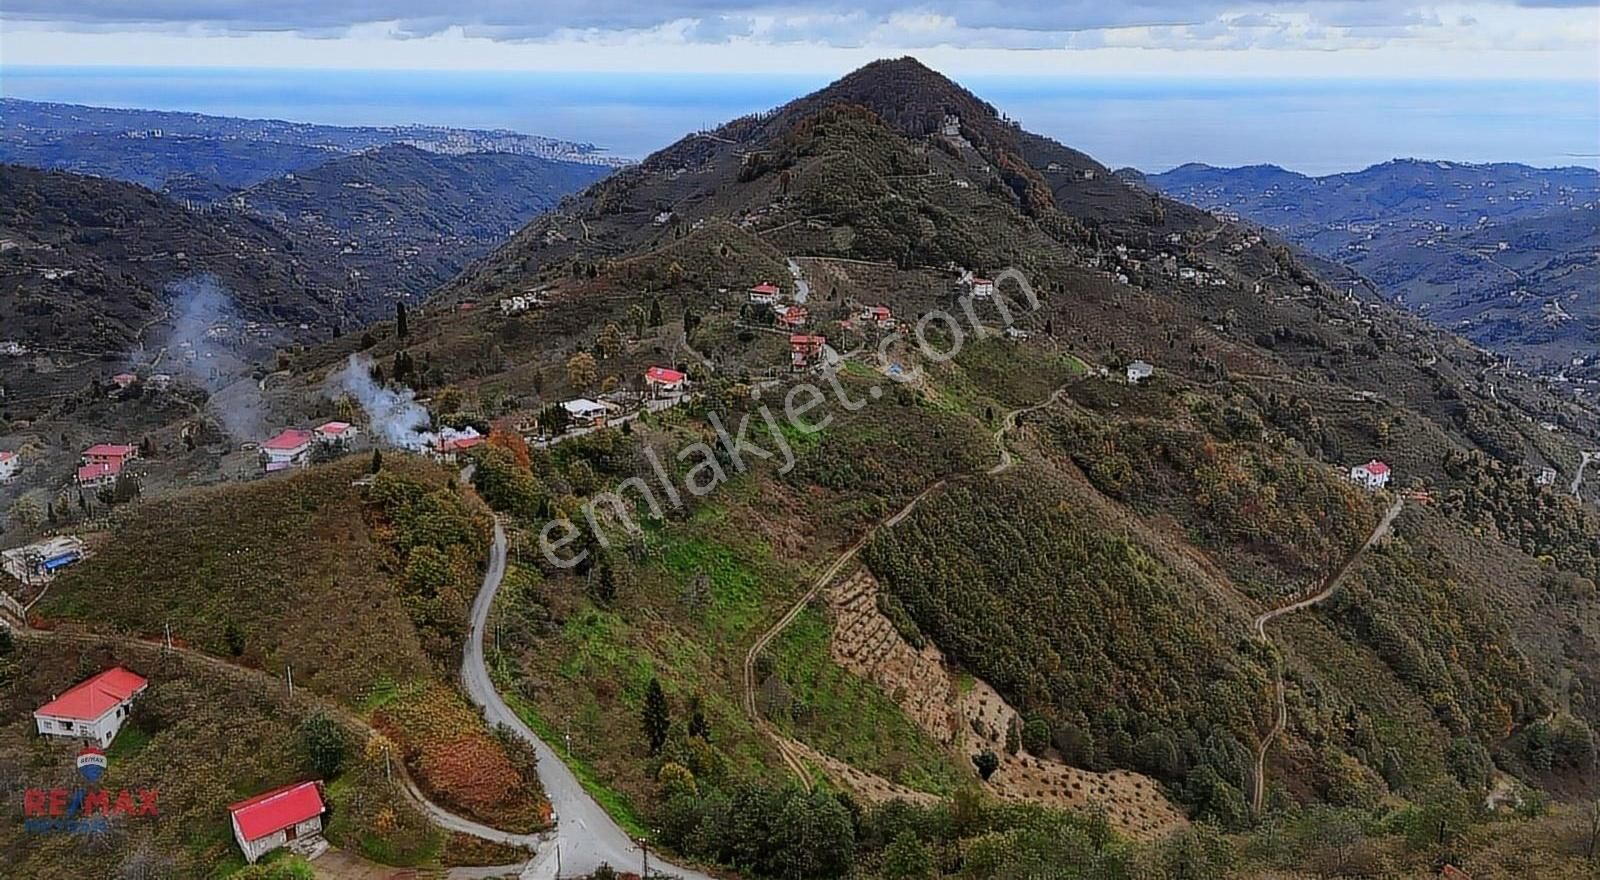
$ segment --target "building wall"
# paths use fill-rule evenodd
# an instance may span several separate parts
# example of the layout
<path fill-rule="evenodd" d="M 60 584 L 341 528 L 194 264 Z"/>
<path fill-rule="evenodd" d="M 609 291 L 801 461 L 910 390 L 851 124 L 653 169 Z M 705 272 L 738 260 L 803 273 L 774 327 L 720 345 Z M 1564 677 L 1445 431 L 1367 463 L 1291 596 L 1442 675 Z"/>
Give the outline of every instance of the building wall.
<path fill-rule="evenodd" d="M 110 745 L 126 718 L 131 701 L 126 701 L 92 723 L 35 714 L 36 729 L 42 735 L 79 739 L 95 743 L 103 748 Z"/>

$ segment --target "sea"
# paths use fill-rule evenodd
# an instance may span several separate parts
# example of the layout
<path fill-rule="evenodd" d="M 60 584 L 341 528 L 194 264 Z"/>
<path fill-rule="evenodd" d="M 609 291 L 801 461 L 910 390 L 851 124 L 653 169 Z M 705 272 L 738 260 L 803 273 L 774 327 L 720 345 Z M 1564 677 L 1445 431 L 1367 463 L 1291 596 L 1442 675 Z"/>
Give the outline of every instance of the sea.
<path fill-rule="evenodd" d="M 1192 161 L 1226 166 L 1271 163 L 1309 174 L 1342 173 L 1398 157 L 1474 162 L 1513 161 L 1539 166 L 1600 165 L 1600 87 L 1593 81 L 1282 79 L 1266 80 L 988 75 L 961 75 L 959 81 L 1025 127 L 1086 152 L 1112 167 L 1133 166 L 1152 173 Z M 710 128 L 732 117 L 766 110 L 827 84 L 837 73 L 751 75 L 442 71 L 0 66 L 0 95 L 25 99 L 338 124 L 435 124 L 471 128 L 501 128 L 595 144 L 619 156 L 639 159 L 690 131 Z"/>

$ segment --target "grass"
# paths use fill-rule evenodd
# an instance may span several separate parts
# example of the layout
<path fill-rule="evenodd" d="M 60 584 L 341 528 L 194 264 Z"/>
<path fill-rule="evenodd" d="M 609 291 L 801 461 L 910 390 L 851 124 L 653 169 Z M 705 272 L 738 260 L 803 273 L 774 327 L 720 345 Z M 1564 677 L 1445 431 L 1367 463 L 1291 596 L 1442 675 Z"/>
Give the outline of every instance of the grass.
<path fill-rule="evenodd" d="M 907 787 L 937 794 L 952 794 L 965 779 L 944 749 L 911 721 L 881 689 L 834 664 L 829 655 L 831 625 L 815 606 L 806 608 L 769 648 L 773 662 L 801 710 L 775 720 L 786 732 L 833 757 Z"/>

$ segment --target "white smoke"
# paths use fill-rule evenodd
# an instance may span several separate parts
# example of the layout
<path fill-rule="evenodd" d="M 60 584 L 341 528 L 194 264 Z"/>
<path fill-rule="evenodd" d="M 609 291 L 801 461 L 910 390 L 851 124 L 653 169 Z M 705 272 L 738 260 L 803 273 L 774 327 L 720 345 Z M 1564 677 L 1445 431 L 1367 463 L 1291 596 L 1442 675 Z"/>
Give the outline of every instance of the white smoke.
<path fill-rule="evenodd" d="M 171 299 L 172 330 L 166 337 L 166 362 L 175 364 L 178 371 L 209 392 L 207 407 L 230 436 L 240 440 L 262 437 L 266 423 L 266 404 L 256 383 L 236 376 L 242 340 L 237 337 L 241 322 L 234 308 L 231 292 L 214 275 L 200 274 L 170 283 L 165 290 Z"/>
<path fill-rule="evenodd" d="M 369 421 L 369 431 L 374 438 L 393 446 L 415 450 L 425 449 L 436 437 L 428 432 L 431 422 L 427 409 L 415 401 L 415 392 L 408 388 L 392 389 L 378 384 L 372 376 L 372 363 L 370 359 L 352 354 L 345 366 L 328 377 L 326 391 L 331 397 L 346 393 L 359 402 Z"/>

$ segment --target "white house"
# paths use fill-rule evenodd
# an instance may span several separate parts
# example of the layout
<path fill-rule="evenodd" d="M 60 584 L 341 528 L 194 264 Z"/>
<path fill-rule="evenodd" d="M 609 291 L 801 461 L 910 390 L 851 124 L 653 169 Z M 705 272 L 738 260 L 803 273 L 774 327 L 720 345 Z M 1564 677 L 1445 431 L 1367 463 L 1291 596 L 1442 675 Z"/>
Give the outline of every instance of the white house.
<path fill-rule="evenodd" d="M 973 299 L 988 299 L 993 297 L 994 293 L 994 280 L 976 277 L 970 278 L 970 294 Z"/>
<path fill-rule="evenodd" d="M 891 309 L 886 306 L 864 306 L 857 316 L 859 322 L 873 324 L 882 329 L 892 328 L 895 324 Z"/>
<path fill-rule="evenodd" d="M 147 679 L 121 667 L 114 667 L 84 681 L 33 712 L 38 734 L 88 741 L 103 749 L 109 746 L 127 717 L 133 701 L 149 687 Z"/>
<path fill-rule="evenodd" d="M 1363 486 L 1369 490 L 1376 490 L 1387 486 L 1393 473 L 1387 464 L 1377 460 L 1373 460 L 1365 464 L 1350 468 L 1349 479 L 1353 482 Z"/>
<path fill-rule="evenodd" d="M 583 398 L 565 401 L 562 406 L 567 413 L 573 426 L 581 428 L 599 428 L 605 425 L 610 409 L 606 404 Z"/>
<path fill-rule="evenodd" d="M 262 793 L 229 807 L 234 836 L 248 862 L 253 864 L 270 851 L 289 845 L 300 847 L 322 843 L 322 816 L 327 811 L 317 781 L 306 781 L 285 786 Z"/>
<path fill-rule="evenodd" d="M 1554 485 L 1557 480 L 1558 474 L 1554 468 L 1544 467 L 1535 480 L 1536 484 L 1540 486 L 1549 486 Z"/>
<path fill-rule="evenodd" d="M 315 436 L 312 431 L 301 429 L 287 429 L 261 444 L 261 451 L 267 472 L 276 472 L 304 462 L 312 446 Z"/>
<path fill-rule="evenodd" d="M 482 445 L 487 439 L 475 428 L 468 426 L 459 430 L 448 427 L 443 427 L 431 445 L 431 453 L 436 460 L 449 464 L 456 463 L 460 454 Z"/>
<path fill-rule="evenodd" d="M 749 289 L 749 301 L 753 303 L 770 305 L 776 302 L 781 292 L 779 288 L 770 282 L 764 282 Z"/>
<path fill-rule="evenodd" d="M 686 378 L 685 374 L 676 370 L 652 365 L 644 374 L 644 380 L 647 386 L 665 394 L 676 394 L 682 391 Z"/>
<path fill-rule="evenodd" d="M 0 483 L 6 483 L 12 481 L 21 473 L 21 460 L 17 453 L 9 451 L 0 450 Z"/>
<path fill-rule="evenodd" d="M 1147 379 L 1151 378 L 1155 373 L 1154 366 L 1141 360 L 1135 360 L 1127 366 L 1126 375 L 1128 384 L 1138 384 Z"/>

